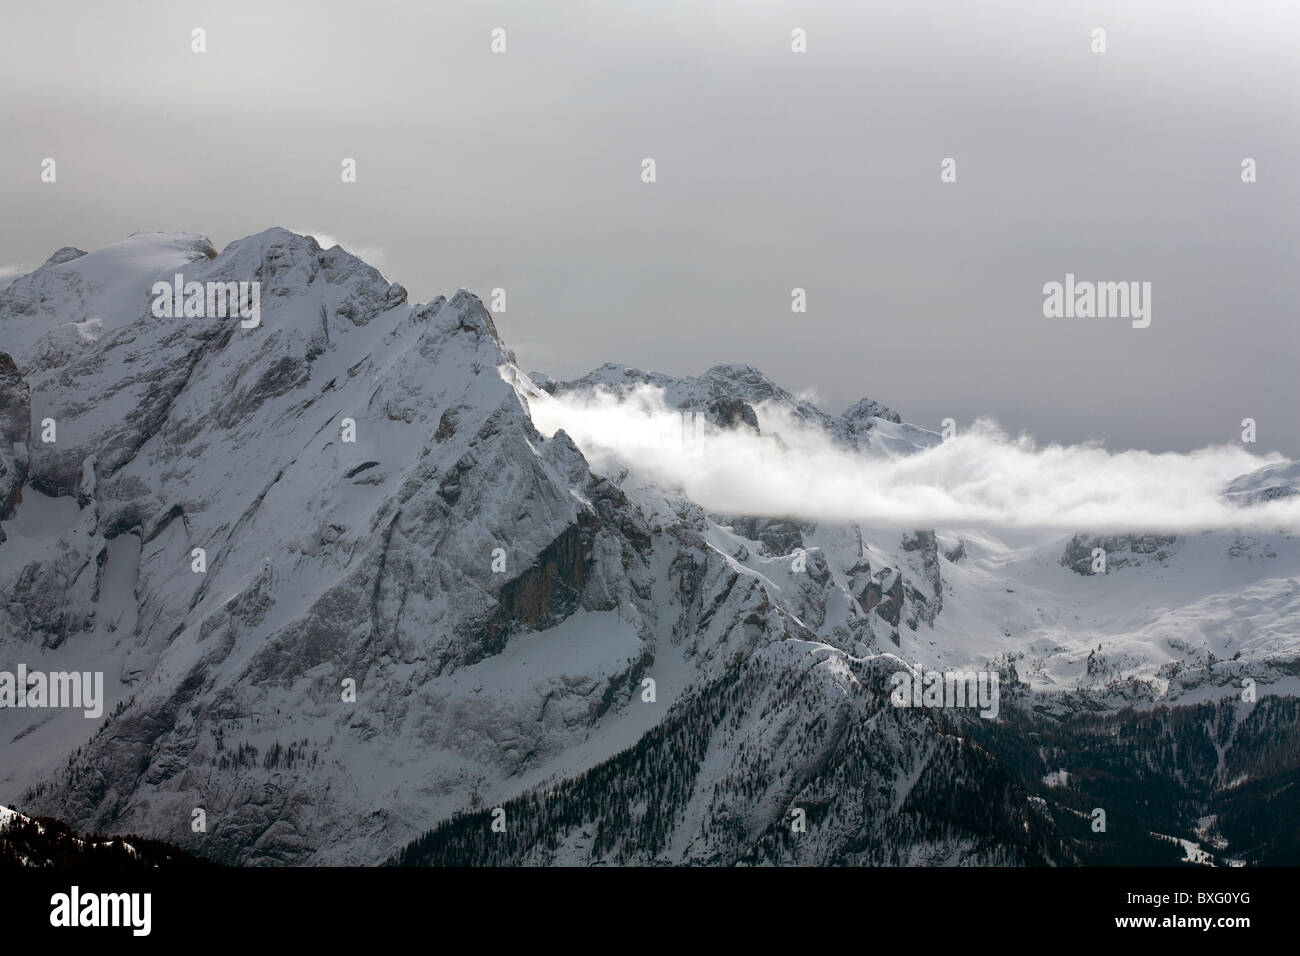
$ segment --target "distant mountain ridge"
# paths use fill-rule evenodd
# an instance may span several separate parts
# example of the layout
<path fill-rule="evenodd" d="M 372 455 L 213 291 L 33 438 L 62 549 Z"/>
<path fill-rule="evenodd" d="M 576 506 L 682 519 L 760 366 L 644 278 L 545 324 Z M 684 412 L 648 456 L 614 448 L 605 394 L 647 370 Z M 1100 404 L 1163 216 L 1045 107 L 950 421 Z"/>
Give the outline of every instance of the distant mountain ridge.
<path fill-rule="evenodd" d="M 81 837 L 54 819 L 28 817 L 10 808 L 0 806 L 0 869 L 32 867 L 97 867 L 106 868 L 211 866 L 211 864 L 169 844 L 137 836 L 109 838 Z"/>

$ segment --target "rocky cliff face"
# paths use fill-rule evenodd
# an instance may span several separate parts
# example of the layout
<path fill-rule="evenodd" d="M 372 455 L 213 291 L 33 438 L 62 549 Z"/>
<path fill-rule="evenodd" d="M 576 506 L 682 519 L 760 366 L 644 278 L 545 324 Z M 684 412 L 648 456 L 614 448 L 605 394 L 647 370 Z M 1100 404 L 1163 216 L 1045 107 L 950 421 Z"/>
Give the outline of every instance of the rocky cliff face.
<path fill-rule="evenodd" d="M 889 675 L 913 666 L 997 669 L 1008 691 L 1059 717 L 1125 704 L 1236 694 L 1245 675 L 1280 693 L 1294 676 L 1300 549 L 1288 536 L 1206 536 L 1173 544 L 1130 540 L 1131 573 L 1100 579 L 1071 572 L 1093 539 L 1048 537 L 1013 549 L 986 532 L 821 525 L 775 515 L 719 516 L 629 470 L 597 475 L 565 432 L 539 433 L 528 404 L 543 392 L 661 387 L 674 407 L 724 428 L 759 429 L 774 407 L 862 454 L 912 454 L 939 439 L 868 398 L 835 417 L 793 396 L 748 366 L 719 366 L 695 378 L 676 378 L 609 365 L 568 384 L 521 372 L 479 299 L 464 290 L 421 306 L 356 257 L 275 228 L 216 250 L 200 235 L 144 234 L 90 254 L 68 249 L 0 293 L 0 668 L 102 670 L 107 696 L 102 720 L 67 711 L 0 708 L 0 796 L 88 831 L 147 833 L 213 859 L 241 864 L 378 862 L 454 814 L 540 801 L 533 794 L 559 788 L 577 830 L 533 821 L 486 854 L 507 861 L 623 859 L 710 862 L 774 860 L 1035 862 L 1076 859 L 1029 799 L 1033 789 L 1005 755 L 966 746 L 961 722 L 888 704 Z M 190 283 L 260 282 L 260 319 L 155 316 L 151 288 L 179 273 Z M 829 829 L 817 841 L 789 844 L 786 822 L 795 804 Z M 592 793 L 625 794 L 595 817 Z M 944 787 L 963 795 L 943 809 Z"/>
<path fill-rule="evenodd" d="M 1062 567 L 1066 567 L 1078 574 L 1089 575 L 1100 572 L 1094 570 L 1094 563 L 1101 567 L 1100 561 L 1104 558 L 1106 572 L 1149 562 L 1165 564 L 1177 542 L 1177 536 L 1152 534 L 1130 535 L 1101 535 L 1075 534 L 1067 545 L 1060 561 Z"/>
<path fill-rule="evenodd" d="M 21 490 L 26 481 L 28 464 L 27 446 L 29 437 L 30 411 L 29 387 L 11 356 L 0 351 L 0 521 L 11 518 L 17 504 L 21 499 Z M 0 527 L 0 544 L 6 539 Z"/>

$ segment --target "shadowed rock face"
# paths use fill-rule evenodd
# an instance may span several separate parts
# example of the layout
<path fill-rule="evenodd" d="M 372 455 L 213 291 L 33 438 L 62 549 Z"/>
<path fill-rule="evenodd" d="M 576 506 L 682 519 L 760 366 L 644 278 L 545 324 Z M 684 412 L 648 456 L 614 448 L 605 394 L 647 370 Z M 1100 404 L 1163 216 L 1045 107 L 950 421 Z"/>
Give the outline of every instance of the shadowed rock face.
<path fill-rule="evenodd" d="M 0 352 L 0 520 L 8 520 L 13 514 L 14 508 L 21 499 L 21 489 L 27 478 L 28 454 L 25 447 L 20 450 L 15 445 L 26 445 L 29 436 L 30 414 L 29 388 L 9 353 Z M 5 532 L 0 527 L 0 543 L 5 540 Z"/>
<path fill-rule="evenodd" d="M 1076 534 L 1067 545 L 1059 563 L 1080 575 L 1092 575 L 1093 551 L 1099 548 L 1106 552 L 1106 566 L 1108 571 L 1150 562 L 1163 563 L 1167 561 L 1177 540 L 1177 535 L 1159 535 L 1153 534 L 1104 536 L 1084 534 Z"/>
<path fill-rule="evenodd" d="M 512 632 L 544 629 L 557 623 L 576 610 L 579 605 L 592 564 L 592 543 L 600 521 L 593 516 L 581 512 L 578 522 L 570 526 L 538 555 L 533 564 L 516 578 L 502 585 L 498 594 L 500 610 L 494 622 L 500 631 L 501 638 Z"/>
<path fill-rule="evenodd" d="M 30 390 L 12 357 L 7 352 L 0 352 L 0 436 L 12 443 L 27 442 L 30 420 Z"/>
<path fill-rule="evenodd" d="M 706 407 L 707 416 L 718 427 L 730 429 L 741 427 L 747 427 L 757 432 L 759 428 L 757 416 L 753 408 L 746 402 L 734 398 L 722 397 L 712 400 Z"/>
<path fill-rule="evenodd" d="M 933 530 L 919 530 L 911 534 L 904 534 L 901 543 L 902 550 L 909 555 L 913 568 L 921 582 L 919 586 L 906 585 L 906 594 L 911 606 L 907 622 L 914 631 L 921 622 L 933 627 L 936 615 L 943 609 L 943 588 L 936 537 Z"/>
<path fill-rule="evenodd" d="M 740 517 L 732 519 L 728 519 L 738 534 L 746 538 L 759 541 L 763 547 L 764 553 L 771 555 L 788 555 L 803 547 L 804 543 L 799 524 L 791 521 L 771 518 Z"/>
<path fill-rule="evenodd" d="M 920 552 L 926 555 L 934 554 L 936 550 L 936 541 L 934 532 L 930 530 L 918 530 L 912 533 L 902 535 L 901 548 L 906 552 Z"/>
<path fill-rule="evenodd" d="M 56 251 L 43 265 L 57 265 L 72 261 L 86 255 L 87 253 L 75 247 L 67 246 Z"/>
<path fill-rule="evenodd" d="M 903 601 L 903 583 L 901 574 L 895 569 L 887 568 L 876 573 L 876 580 L 869 585 L 866 594 L 867 599 L 866 604 L 874 608 L 879 617 L 895 628 L 899 625 Z"/>
<path fill-rule="evenodd" d="M 883 566 L 873 573 L 870 561 L 860 558 L 844 569 L 849 593 L 869 619 L 877 619 L 887 625 L 884 633 L 893 646 L 901 646 L 900 626 L 905 626 L 915 632 L 922 623 L 932 627 L 943 606 L 943 582 L 940 575 L 937 541 L 933 531 L 921 530 L 903 535 L 900 544 L 900 560 L 897 566 Z"/>

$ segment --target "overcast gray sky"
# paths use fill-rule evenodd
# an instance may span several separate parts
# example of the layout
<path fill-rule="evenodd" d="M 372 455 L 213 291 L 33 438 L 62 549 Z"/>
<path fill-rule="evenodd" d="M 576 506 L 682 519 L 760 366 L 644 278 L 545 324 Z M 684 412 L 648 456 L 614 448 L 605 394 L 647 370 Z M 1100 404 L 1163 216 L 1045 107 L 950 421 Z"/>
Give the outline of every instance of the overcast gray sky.
<path fill-rule="evenodd" d="M 93 249 L 143 229 L 201 231 L 218 246 L 276 224 L 335 237 L 424 300 L 463 288 L 508 291 L 498 327 L 525 367 L 572 378 L 608 360 L 684 375 L 724 362 L 751 362 L 791 390 L 815 390 L 833 413 L 868 395 L 924 426 L 985 415 L 1044 440 L 1104 439 L 1109 447 L 1183 450 L 1239 439 L 1244 416 L 1259 420 L 1258 450 L 1300 455 L 1300 336 L 1293 285 L 1300 272 L 1300 2 L 1269 2 L 747 2 L 728 0 L 460 2 L 4 2 L 0 22 L 0 271 L 37 264 L 63 244 Z M 1152 282 L 1151 327 L 1135 330 L 1126 319 L 1045 319 L 1042 286 L 1070 272 L 1082 280 Z M 791 288 L 807 289 L 807 314 L 791 313 Z M 57 183 L 40 182 L 42 158 L 57 159 Z M 357 159 L 357 183 L 341 183 L 342 158 Z M 957 160 L 957 183 L 939 182 L 944 157 Z M 1256 159 L 1258 182 L 1241 182 L 1242 158 Z M 191 52 L 192 28 L 206 29 L 207 53 Z M 641 182 L 642 158 L 656 159 L 657 183 Z M 807 30 L 807 53 L 791 52 L 792 29 Z M 490 32 L 506 29 L 506 53 L 492 53 Z M 1096 27 L 1106 30 L 1106 53 L 1091 52 Z"/>

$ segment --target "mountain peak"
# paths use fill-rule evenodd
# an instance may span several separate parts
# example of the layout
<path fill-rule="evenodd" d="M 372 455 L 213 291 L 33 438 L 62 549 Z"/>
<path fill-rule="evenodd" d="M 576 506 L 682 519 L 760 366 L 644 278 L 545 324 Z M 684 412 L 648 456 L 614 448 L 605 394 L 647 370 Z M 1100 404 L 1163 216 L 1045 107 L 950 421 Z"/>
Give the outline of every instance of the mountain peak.
<path fill-rule="evenodd" d="M 59 265 L 87 255 L 86 251 L 70 246 L 64 246 L 51 255 L 43 264 L 43 266 Z"/>
<path fill-rule="evenodd" d="M 902 422 L 901 416 L 890 408 L 869 398 L 864 397 L 848 407 L 842 416 L 846 420 L 857 422 L 872 418 L 883 419 L 897 424 Z"/>
<path fill-rule="evenodd" d="M 772 382 L 762 372 L 753 366 L 745 363 L 716 364 L 705 372 L 704 377 L 713 378 L 719 378 L 731 381 L 750 382 Z"/>

